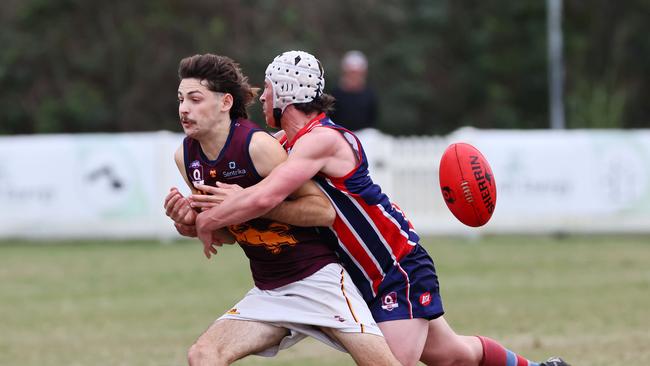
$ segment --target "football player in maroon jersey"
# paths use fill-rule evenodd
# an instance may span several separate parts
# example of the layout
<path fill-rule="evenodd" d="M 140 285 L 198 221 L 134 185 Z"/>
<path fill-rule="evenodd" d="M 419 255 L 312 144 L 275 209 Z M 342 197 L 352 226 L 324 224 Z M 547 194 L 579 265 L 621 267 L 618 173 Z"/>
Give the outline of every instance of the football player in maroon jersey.
<path fill-rule="evenodd" d="M 331 225 L 335 214 L 328 200 L 312 182 L 306 182 L 291 193 L 291 198 L 259 218 L 244 220 L 210 232 L 211 243 L 222 244 L 236 239 L 249 259 L 255 285 L 244 298 L 209 327 L 190 348 L 188 358 L 190 365 L 225 365 L 250 354 L 273 355 L 281 348 L 286 348 L 308 335 L 341 350 L 347 350 L 359 365 L 398 365 L 358 290 L 332 250 L 333 237 L 325 227 Z M 184 58 L 179 65 L 179 117 L 186 137 L 174 156 L 179 170 L 193 193 L 211 193 L 219 187 L 250 186 L 260 181 L 287 158 L 287 154 L 277 140 L 247 119 L 246 107 L 252 102 L 255 94 L 236 63 L 227 57 L 208 54 Z M 172 188 L 165 200 L 166 211 L 182 235 L 196 236 L 195 220 L 198 216 L 187 200 L 176 188 Z M 205 246 L 204 253 L 208 258 L 217 253 L 217 247 Z"/>

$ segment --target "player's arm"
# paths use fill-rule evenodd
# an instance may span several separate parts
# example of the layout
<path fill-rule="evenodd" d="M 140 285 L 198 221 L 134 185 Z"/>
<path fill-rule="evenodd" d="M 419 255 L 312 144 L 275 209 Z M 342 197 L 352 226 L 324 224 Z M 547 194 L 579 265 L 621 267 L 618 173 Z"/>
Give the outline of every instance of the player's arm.
<path fill-rule="evenodd" d="M 197 237 L 195 222 L 197 215 L 196 211 L 191 207 L 189 201 L 180 192 L 177 187 L 172 187 L 165 199 L 164 205 L 167 215 L 174 221 L 174 225 L 179 234 L 189 237 Z M 184 167 L 183 154 L 183 144 L 174 153 L 174 160 L 181 175 L 188 186 L 194 194 L 199 192 L 193 187 L 188 178 Z M 218 229 L 213 234 L 216 239 L 224 243 L 235 243 L 234 237 L 225 229 Z"/>
<path fill-rule="evenodd" d="M 298 226 L 331 226 L 336 216 L 336 212 L 328 198 L 323 193 L 316 185 L 313 181 L 309 180 L 289 196 L 287 200 L 282 201 L 279 205 L 271 209 L 264 217 Z"/>
<path fill-rule="evenodd" d="M 335 155 L 338 137 L 336 132 L 332 131 L 325 133 L 309 133 L 302 137 L 296 144 L 287 160 L 273 169 L 267 177 L 257 184 L 228 196 L 221 204 L 199 214 L 196 221 L 198 235 L 205 247 L 211 245 L 210 231 L 215 229 L 236 223 L 243 222 L 267 213 L 314 176 L 326 165 L 331 157 Z"/>
<path fill-rule="evenodd" d="M 308 180 L 289 195 L 289 199 L 281 202 L 263 216 L 266 218 L 298 226 L 329 226 L 333 224 L 336 213 L 330 202 L 313 181 Z M 253 163 L 260 176 L 265 177 L 269 175 L 272 170 L 287 159 L 287 153 L 275 138 L 263 132 L 253 134 L 249 150 Z"/>
<path fill-rule="evenodd" d="M 189 206 L 189 202 L 187 200 L 180 192 L 177 187 L 171 187 L 169 194 L 165 197 L 164 206 L 167 214 L 175 223 L 185 225 L 193 225 L 196 217 L 196 212 Z M 187 184 L 191 188 L 183 166 L 183 146 L 181 145 L 176 151 L 174 155 L 174 159 L 178 169 Z"/>

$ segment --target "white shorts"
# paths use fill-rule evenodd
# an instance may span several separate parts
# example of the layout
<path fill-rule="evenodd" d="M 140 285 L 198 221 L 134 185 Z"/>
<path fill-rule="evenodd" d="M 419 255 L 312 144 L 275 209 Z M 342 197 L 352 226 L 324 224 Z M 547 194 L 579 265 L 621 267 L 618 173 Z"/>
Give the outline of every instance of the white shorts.
<path fill-rule="evenodd" d="M 263 356 L 275 356 L 280 349 L 288 348 L 306 337 L 311 336 L 336 349 L 347 352 L 341 344 L 321 331 L 320 327 L 330 328 L 343 332 L 368 333 L 383 336 L 361 295 L 348 274 L 339 263 L 334 263 L 326 266 L 305 279 L 271 290 L 264 290 L 254 287 L 230 310 L 217 320 L 230 319 L 262 322 L 280 327 L 287 328 L 290 332 L 279 344 L 257 354 Z"/>

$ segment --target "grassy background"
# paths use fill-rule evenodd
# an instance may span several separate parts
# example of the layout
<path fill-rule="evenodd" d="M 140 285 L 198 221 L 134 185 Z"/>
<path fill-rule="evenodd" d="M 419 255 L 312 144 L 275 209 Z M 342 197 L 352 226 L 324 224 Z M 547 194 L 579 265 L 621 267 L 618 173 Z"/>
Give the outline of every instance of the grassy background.
<path fill-rule="evenodd" d="M 161 244 L 154 242 L 65 242 L 53 244 L 3 241 L 0 245 L 0 365 L 184 365 L 187 348 L 211 322 L 244 295 L 252 284 L 246 258 L 238 247 L 222 248 L 218 256 L 208 262 L 196 242 Z M 650 237 L 568 237 L 560 240 L 546 237 L 492 237 L 474 240 L 466 239 L 430 238 L 424 241 L 438 268 L 448 320 L 459 334 L 482 334 L 497 339 L 510 348 L 534 360 L 541 360 L 558 353 L 577 366 L 609 366 L 650 363 Z M 239 365 L 353 365 L 348 356 L 309 339 L 271 359 L 252 356 L 241 361 Z"/>

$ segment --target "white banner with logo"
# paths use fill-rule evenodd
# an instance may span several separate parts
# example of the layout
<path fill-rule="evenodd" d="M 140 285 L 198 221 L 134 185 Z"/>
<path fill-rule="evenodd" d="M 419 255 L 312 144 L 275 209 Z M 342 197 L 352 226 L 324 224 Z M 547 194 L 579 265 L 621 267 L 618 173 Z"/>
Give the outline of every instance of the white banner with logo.
<path fill-rule="evenodd" d="M 445 138 L 420 137 L 394 138 L 369 133 L 369 140 L 381 140 L 382 149 L 368 148 L 369 158 L 379 179 L 385 182 L 385 189 L 410 216 L 418 232 L 426 234 L 527 233 L 650 233 L 650 130 L 576 130 L 562 131 L 546 130 L 532 131 L 480 130 L 465 128 Z M 480 229 L 466 227 L 458 222 L 448 210 L 442 198 L 438 184 L 438 165 L 444 149 L 453 142 L 467 142 L 478 148 L 490 162 L 497 184 L 497 205 L 491 221 Z"/>
<path fill-rule="evenodd" d="M 373 178 L 406 213 L 420 234 L 540 233 L 577 232 L 650 233 L 650 130 L 509 131 L 462 129 L 447 137 L 391 137 L 372 130 L 361 131 L 359 135 L 367 152 Z M 157 133 L 14 136 L 0 137 L 0 237 L 57 239 L 62 238 L 177 238 L 169 219 L 164 215 L 163 200 L 171 186 L 178 186 L 186 194 L 188 190 L 173 161 L 173 153 L 182 141 L 183 134 L 161 132 Z M 451 142 L 467 142 L 477 147 L 490 162 L 497 184 L 497 205 L 491 221 L 482 228 L 469 228 L 458 222 L 447 209 L 438 186 L 438 165 L 443 151 Z"/>
<path fill-rule="evenodd" d="M 170 237 L 173 233 L 162 208 L 168 186 L 183 184 L 173 160 L 173 154 L 181 141 L 178 135 L 165 132 L 160 133 L 56 135 L 0 137 L 0 237 L 57 238 L 97 237 L 128 238 Z"/>

